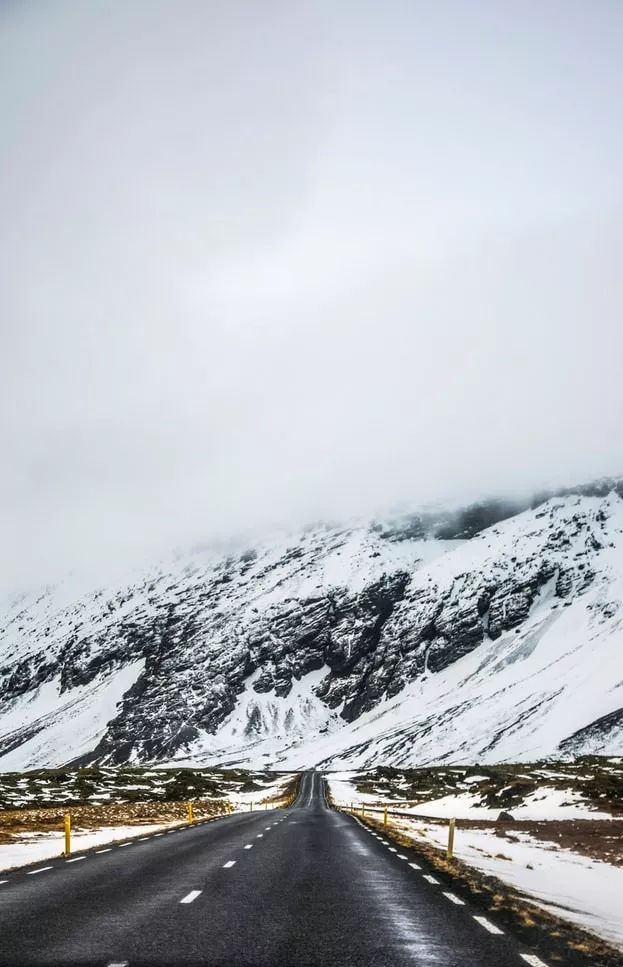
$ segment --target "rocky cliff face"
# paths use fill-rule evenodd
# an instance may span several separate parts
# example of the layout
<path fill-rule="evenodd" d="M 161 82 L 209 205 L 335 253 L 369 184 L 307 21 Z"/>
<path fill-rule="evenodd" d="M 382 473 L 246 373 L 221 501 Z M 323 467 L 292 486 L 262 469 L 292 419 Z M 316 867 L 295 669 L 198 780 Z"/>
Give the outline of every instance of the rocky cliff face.
<path fill-rule="evenodd" d="M 620 737 L 623 570 L 623 486 L 611 481 L 522 507 L 494 501 L 450 513 L 417 513 L 351 527 L 320 527 L 225 556 L 199 550 L 109 587 L 77 593 L 71 582 L 7 605 L 0 621 L 0 769 L 81 762 L 184 761 L 236 762 L 296 766 L 314 763 L 401 764 L 457 758 L 532 758 L 562 749 L 616 752 Z"/>

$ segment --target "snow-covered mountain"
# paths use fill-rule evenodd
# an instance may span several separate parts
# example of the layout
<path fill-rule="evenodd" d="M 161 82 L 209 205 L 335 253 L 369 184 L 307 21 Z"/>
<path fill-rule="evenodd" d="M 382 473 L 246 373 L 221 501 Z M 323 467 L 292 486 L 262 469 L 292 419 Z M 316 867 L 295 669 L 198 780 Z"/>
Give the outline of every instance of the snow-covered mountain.
<path fill-rule="evenodd" d="M 532 760 L 549 754 L 623 753 L 623 481 L 607 481 L 520 507 L 493 500 L 450 513 L 417 513 L 345 527 L 319 526 L 228 555 L 200 549 L 104 588 L 80 589 L 71 579 L 36 596 L 8 602 L 0 614 L 0 770 L 79 763 L 173 762 L 199 764 L 245 763 L 291 769 L 319 763 L 325 766 L 416 765 L 430 762 Z"/>

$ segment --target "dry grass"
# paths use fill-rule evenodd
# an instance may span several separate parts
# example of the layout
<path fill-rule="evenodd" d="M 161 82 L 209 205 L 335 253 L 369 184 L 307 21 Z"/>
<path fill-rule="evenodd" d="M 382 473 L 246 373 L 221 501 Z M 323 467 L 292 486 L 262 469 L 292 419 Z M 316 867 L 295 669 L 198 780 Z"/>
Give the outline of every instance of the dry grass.
<path fill-rule="evenodd" d="M 25 833 L 62 831 L 65 814 L 70 813 L 73 831 L 86 831 L 106 827 L 182 822 L 187 819 L 187 808 L 184 802 L 139 802 L 135 803 L 113 803 L 105 805 L 76 805 L 69 807 L 48 807 L 0 811 L 0 844 L 10 842 Z M 198 819 L 225 814 L 226 810 L 226 801 L 201 800 L 193 802 L 194 817 Z"/>

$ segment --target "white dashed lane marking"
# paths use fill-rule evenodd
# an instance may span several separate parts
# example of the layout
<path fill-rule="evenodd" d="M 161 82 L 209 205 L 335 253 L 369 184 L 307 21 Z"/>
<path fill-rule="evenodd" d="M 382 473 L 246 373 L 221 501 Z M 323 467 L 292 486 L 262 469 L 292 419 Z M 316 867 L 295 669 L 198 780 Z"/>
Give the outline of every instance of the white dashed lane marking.
<path fill-rule="evenodd" d="M 263 834 L 261 833 L 259 834 L 257 834 L 256 838 L 263 838 Z"/>
<path fill-rule="evenodd" d="M 148 837 L 143 837 L 136 840 L 139 842 L 143 842 L 148 840 L 150 838 Z"/>
<path fill-rule="evenodd" d="M 108 847 L 110 848 L 99 849 L 101 850 L 95 850 L 96 854 L 101 854 L 106 853 L 112 851 L 112 847 Z"/>
<path fill-rule="evenodd" d="M 444 892 L 443 895 L 449 900 L 453 903 L 457 905 L 465 905 L 464 901 L 459 898 L 453 894 L 448 892 Z"/>
<path fill-rule="evenodd" d="M 0 880 L 0 885 L 5 884 L 10 881 L 6 880 Z"/>
<path fill-rule="evenodd" d="M 388 849 L 390 852 L 397 853 L 397 849 L 393 847 L 388 847 Z"/>
<path fill-rule="evenodd" d="M 439 882 L 436 878 L 430 875 L 429 875 L 424 874 L 423 877 L 426 881 L 432 884 L 438 884 Z"/>
<path fill-rule="evenodd" d="M 125 842 L 127 843 L 120 844 L 120 846 L 119 848 L 127 847 L 133 845 L 133 843 L 131 842 Z"/>
<path fill-rule="evenodd" d="M 193 902 L 197 897 L 201 895 L 202 890 L 193 890 L 180 900 L 180 904 L 188 904 Z"/>
<path fill-rule="evenodd" d="M 412 869 L 419 870 L 422 868 L 417 864 L 410 861 L 409 865 Z"/>
<path fill-rule="evenodd" d="M 234 860 L 230 860 L 223 864 L 223 868 L 227 869 L 232 867 L 235 865 L 236 861 Z"/>
<path fill-rule="evenodd" d="M 129 967 L 129 961 L 125 961 L 121 962 L 111 962 L 106 966 L 109 967 Z"/>
<path fill-rule="evenodd" d="M 402 854 L 397 854 L 397 858 L 401 859 L 402 860 L 407 860 L 408 858 L 406 855 Z"/>
<path fill-rule="evenodd" d="M 69 859 L 65 860 L 66 863 L 73 863 L 78 861 L 83 860 L 87 857 L 84 856 L 78 856 L 80 857 L 76 857 Z"/>
<path fill-rule="evenodd" d="M 528 964 L 532 967 L 548 967 L 540 958 L 535 955 L 527 954 L 521 954 L 520 956 L 523 961 Z"/>
<path fill-rule="evenodd" d="M 46 871 L 53 869 L 53 867 L 51 866 L 46 866 L 46 867 L 35 869 L 36 870 L 27 871 L 27 875 L 33 875 Z"/>
<path fill-rule="evenodd" d="M 502 935 L 503 931 L 495 925 L 485 918 L 480 916 L 474 916 L 474 920 L 480 924 L 487 931 L 492 934 L 498 935 Z"/>
<path fill-rule="evenodd" d="M 245 851 L 246 850 L 251 849 L 253 846 L 253 844 L 248 844 L 244 846 Z"/>

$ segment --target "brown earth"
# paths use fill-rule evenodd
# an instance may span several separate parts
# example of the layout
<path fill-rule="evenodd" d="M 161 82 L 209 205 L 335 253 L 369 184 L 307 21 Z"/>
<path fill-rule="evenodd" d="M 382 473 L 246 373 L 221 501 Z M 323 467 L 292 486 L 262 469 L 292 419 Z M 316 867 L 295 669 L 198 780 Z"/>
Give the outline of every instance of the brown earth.
<path fill-rule="evenodd" d="M 524 821 L 501 825 L 497 824 L 493 827 L 494 834 L 512 842 L 518 839 L 514 834 L 515 830 L 527 833 L 533 838 L 551 844 L 551 848 L 570 850 L 595 860 L 601 860 L 617 866 L 623 865 L 623 820 L 565 820 L 534 822 Z M 465 828 L 471 825 L 462 821 L 459 825 Z M 482 824 L 472 824 L 477 827 Z M 491 823 L 487 828 L 491 829 Z"/>

